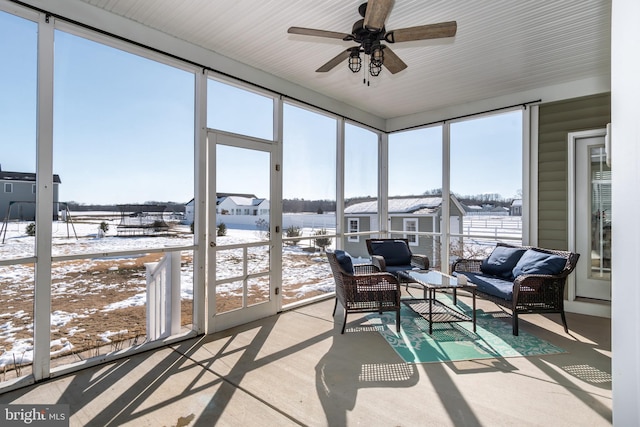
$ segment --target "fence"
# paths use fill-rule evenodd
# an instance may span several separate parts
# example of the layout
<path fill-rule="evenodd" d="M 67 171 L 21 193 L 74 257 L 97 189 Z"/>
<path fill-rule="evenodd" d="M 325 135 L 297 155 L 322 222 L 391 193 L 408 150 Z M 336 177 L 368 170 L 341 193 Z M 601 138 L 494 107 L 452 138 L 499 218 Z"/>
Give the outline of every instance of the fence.
<path fill-rule="evenodd" d="M 180 252 L 169 252 L 158 262 L 145 264 L 146 270 L 147 313 L 146 332 L 147 340 L 151 341 L 164 338 L 179 333 L 181 328 L 180 272 L 180 264 L 181 256 Z"/>
<path fill-rule="evenodd" d="M 479 236 L 497 239 L 522 240 L 522 217 L 518 216 L 498 216 L 490 217 L 470 215 L 466 215 L 463 220 L 464 234 L 466 235 Z"/>

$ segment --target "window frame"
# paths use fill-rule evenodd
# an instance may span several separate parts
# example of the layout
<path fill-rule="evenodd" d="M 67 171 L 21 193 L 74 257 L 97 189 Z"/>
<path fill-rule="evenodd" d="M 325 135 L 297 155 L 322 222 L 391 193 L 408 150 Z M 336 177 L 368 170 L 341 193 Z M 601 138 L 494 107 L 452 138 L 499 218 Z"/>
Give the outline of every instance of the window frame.
<path fill-rule="evenodd" d="M 354 217 L 350 217 L 352 218 L 347 218 L 348 233 L 358 233 L 360 230 L 360 218 Z M 348 242 L 360 242 L 360 236 L 356 235 L 355 236 L 349 235 L 347 239 Z M 352 223 L 355 223 L 356 227 L 355 228 L 355 232 L 352 228 Z"/>
<path fill-rule="evenodd" d="M 403 218 L 403 229 L 404 235 L 403 233 L 404 238 L 408 239 L 409 246 L 419 246 L 419 238 L 418 234 L 413 234 L 419 232 L 419 222 L 418 218 Z M 415 229 L 413 230 L 408 229 L 409 224 L 415 224 Z"/>

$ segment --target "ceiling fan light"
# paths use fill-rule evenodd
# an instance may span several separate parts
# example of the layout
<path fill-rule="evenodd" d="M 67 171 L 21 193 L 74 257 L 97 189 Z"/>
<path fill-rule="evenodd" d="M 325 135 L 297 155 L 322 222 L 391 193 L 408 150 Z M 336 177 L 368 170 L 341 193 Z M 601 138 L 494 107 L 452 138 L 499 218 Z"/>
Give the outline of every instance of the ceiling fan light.
<path fill-rule="evenodd" d="M 373 59 L 369 64 L 369 71 L 370 75 L 374 77 L 379 76 L 382 70 L 382 64 L 377 64 L 373 62 Z"/>
<path fill-rule="evenodd" d="M 376 67 L 381 67 L 383 63 L 384 54 L 383 53 L 383 47 L 379 43 L 372 48 L 371 53 L 371 64 L 375 64 Z"/>
<path fill-rule="evenodd" d="M 355 50 L 350 53 L 348 64 L 350 70 L 354 73 L 358 73 L 361 69 L 362 65 L 362 61 L 359 55 L 358 51 Z"/>

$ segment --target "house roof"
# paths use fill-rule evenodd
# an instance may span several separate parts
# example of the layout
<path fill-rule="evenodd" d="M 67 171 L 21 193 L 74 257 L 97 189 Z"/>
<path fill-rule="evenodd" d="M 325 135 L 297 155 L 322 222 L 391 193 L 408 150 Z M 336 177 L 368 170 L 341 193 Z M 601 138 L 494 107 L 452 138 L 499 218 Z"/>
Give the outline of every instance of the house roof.
<path fill-rule="evenodd" d="M 250 199 L 254 199 L 257 197 L 253 194 L 241 193 L 216 193 L 216 195 L 217 199 L 216 204 L 218 204 L 227 197 L 234 196 L 242 197 Z M 188 206 L 193 205 L 195 202 L 195 198 L 193 198 L 184 205 Z M 265 200 L 263 199 L 257 199 L 260 200 Z"/>
<path fill-rule="evenodd" d="M 236 196 L 230 196 L 226 197 L 222 197 L 220 202 L 221 204 L 223 200 L 228 199 L 232 201 L 235 205 L 240 206 L 252 206 L 253 204 L 253 199 L 251 198 Z"/>
<path fill-rule="evenodd" d="M 230 196 L 221 196 L 223 197 L 218 196 L 217 201 L 217 205 L 220 205 L 224 200 L 228 199 L 233 202 L 237 206 L 246 206 L 244 207 L 253 206 L 258 206 L 266 200 L 264 198 L 246 197 L 235 195 Z"/>
<path fill-rule="evenodd" d="M 34 182 L 35 184 L 36 178 L 36 174 L 34 173 L 15 172 L 9 171 L 0 171 L 0 180 L 7 181 L 21 182 L 19 181 L 28 182 Z M 62 183 L 60 178 L 59 175 L 55 174 L 53 176 L 53 182 L 58 184 Z"/>
<path fill-rule="evenodd" d="M 408 197 L 406 198 L 394 198 L 388 200 L 388 213 L 394 213 L 431 214 L 439 209 L 442 203 L 442 197 Z M 377 200 L 357 203 L 345 208 L 345 214 L 366 213 L 377 213 L 378 209 L 377 204 Z"/>
<path fill-rule="evenodd" d="M 253 194 L 247 193 L 227 193 L 219 192 L 215 195 L 219 198 L 223 198 L 233 196 L 241 197 L 250 199 L 254 199 L 257 197 Z"/>
<path fill-rule="evenodd" d="M 467 211 L 481 211 L 483 208 L 481 206 L 477 205 L 467 205 L 465 207 Z"/>

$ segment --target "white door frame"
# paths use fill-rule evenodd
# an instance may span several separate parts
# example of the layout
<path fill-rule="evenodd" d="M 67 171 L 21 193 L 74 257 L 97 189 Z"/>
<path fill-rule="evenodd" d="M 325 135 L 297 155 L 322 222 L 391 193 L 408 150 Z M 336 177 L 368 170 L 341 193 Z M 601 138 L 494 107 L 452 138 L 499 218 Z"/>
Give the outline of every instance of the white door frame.
<path fill-rule="evenodd" d="M 587 138 L 600 137 L 606 137 L 607 133 L 606 128 L 574 132 L 568 133 L 568 153 L 567 157 L 568 165 L 568 204 L 567 208 L 568 216 L 568 249 L 574 253 L 576 250 L 576 209 L 575 205 L 576 199 L 576 180 L 575 176 L 576 172 L 576 144 L 578 140 Z M 568 299 L 565 304 L 565 311 L 604 317 L 611 317 L 611 304 L 580 301 L 576 300 L 576 285 L 575 272 L 567 277 Z M 586 254 L 582 254 L 580 262 L 586 262 L 585 259 L 590 258 Z"/>
<path fill-rule="evenodd" d="M 226 247 L 216 247 L 216 226 L 217 221 L 216 206 L 216 145 L 223 145 L 265 152 L 270 155 L 270 199 L 272 199 L 279 181 L 274 176 L 278 170 L 276 144 L 271 141 L 221 131 L 207 130 L 208 152 L 207 158 L 208 168 L 207 185 L 208 189 L 208 211 L 207 220 L 208 224 L 207 259 L 207 293 L 208 333 L 216 332 L 276 314 L 281 304 L 281 296 L 278 288 L 280 267 L 275 264 L 279 262 L 280 258 L 276 256 L 270 256 L 269 267 L 269 281 L 270 285 L 269 300 L 252 306 L 220 314 L 216 314 L 216 252 Z M 270 237 L 267 242 L 270 254 L 274 254 L 281 250 L 282 244 L 281 239 L 280 226 L 276 224 L 274 209 L 270 208 L 269 218 L 270 230 Z M 248 247 L 255 246 L 255 242 L 246 245 L 236 244 L 229 247 Z"/>

